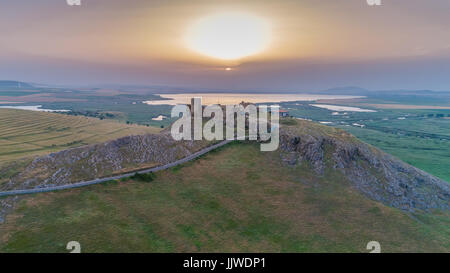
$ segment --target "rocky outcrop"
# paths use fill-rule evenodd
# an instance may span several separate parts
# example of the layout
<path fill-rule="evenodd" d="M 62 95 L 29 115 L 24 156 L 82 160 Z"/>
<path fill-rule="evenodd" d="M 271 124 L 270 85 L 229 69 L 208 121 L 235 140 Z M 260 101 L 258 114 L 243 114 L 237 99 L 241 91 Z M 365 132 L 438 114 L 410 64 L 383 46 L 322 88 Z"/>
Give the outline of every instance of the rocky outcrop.
<path fill-rule="evenodd" d="M 282 128 L 280 132 L 280 155 L 284 163 L 290 165 L 296 165 L 306 161 L 318 175 L 323 175 L 327 168 L 339 170 L 352 183 L 354 187 L 367 196 L 372 199 L 393 207 L 408 211 L 419 209 L 427 211 L 433 209 L 450 210 L 450 187 L 448 183 L 403 162 L 371 146 L 359 141 L 344 131 L 329 127 L 316 125 L 312 129 L 310 124 L 303 126 L 287 126 Z"/>
<path fill-rule="evenodd" d="M 43 187 L 57 186 L 72 183 L 103 177 L 125 171 L 131 171 L 141 168 L 146 168 L 154 166 L 163 165 L 185 157 L 193 153 L 210 144 L 204 141 L 175 141 L 168 132 L 156 135 L 148 134 L 150 135 L 128 136 L 115 140 L 100 144 L 90 145 L 58 152 L 43 156 L 37 157 L 20 173 L 11 178 L 9 182 L 2 185 L 0 190 L 4 191 L 8 190 L 38 188 Z"/>

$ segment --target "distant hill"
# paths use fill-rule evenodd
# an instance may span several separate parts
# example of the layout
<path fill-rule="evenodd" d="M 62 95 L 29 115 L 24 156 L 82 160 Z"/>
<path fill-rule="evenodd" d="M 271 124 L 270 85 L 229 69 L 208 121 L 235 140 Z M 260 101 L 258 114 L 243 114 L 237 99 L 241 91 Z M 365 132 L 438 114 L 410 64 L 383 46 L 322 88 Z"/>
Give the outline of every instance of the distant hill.
<path fill-rule="evenodd" d="M 363 88 L 355 86 L 349 86 L 345 87 L 339 87 L 327 89 L 317 93 L 326 94 L 352 95 L 372 96 L 399 95 L 407 95 L 430 96 L 448 96 L 450 93 L 450 91 L 445 91 L 423 90 L 415 90 L 399 89 L 391 90 L 387 89 L 383 90 L 370 90 Z"/>
<path fill-rule="evenodd" d="M 4 80 L 0 80 L 0 88 L 18 89 L 26 89 L 33 88 L 35 87 L 25 82 L 15 81 Z"/>
<path fill-rule="evenodd" d="M 325 90 L 320 92 L 320 93 L 333 94 L 352 95 L 362 95 L 372 92 L 368 90 L 363 88 L 352 86 L 348 86 L 350 87 L 338 87 Z"/>

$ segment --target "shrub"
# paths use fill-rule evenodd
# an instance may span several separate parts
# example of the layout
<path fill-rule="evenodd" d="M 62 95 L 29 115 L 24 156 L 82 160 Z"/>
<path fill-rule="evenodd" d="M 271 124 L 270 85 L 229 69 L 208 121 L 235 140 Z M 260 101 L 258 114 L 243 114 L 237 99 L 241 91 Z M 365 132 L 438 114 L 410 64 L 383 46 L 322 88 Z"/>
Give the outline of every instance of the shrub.
<path fill-rule="evenodd" d="M 155 177 L 154 173 L 150 173 L 152 172 L 148 173 L 136 173 L 132 176 L 130 178 L 137 181 L 144 182 L 149 182 L 153 181 Z"/>
<path fill-rule="evenodd" d="M 296 125 L 297 123 L 297 121 L 293 118 L 280 118 L 280 124 L 284 125 L 288 125 L 288 126 L 292 125 Z"/>

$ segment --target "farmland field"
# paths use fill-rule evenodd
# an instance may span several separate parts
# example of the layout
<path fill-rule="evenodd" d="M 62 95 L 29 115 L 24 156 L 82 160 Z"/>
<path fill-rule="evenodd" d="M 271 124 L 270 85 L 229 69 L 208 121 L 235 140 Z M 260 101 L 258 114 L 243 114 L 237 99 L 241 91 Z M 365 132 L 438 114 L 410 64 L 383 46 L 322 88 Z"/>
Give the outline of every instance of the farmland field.
<path fill-rule="evenodd" d="M 159 128 L 125 124 L 114 121 L 104 120 L 80 116 L 71 116 L 53 113 L 7 109 L 0 109 L 0 164 L 12 161 L 20 158 L 33 156 L 94 143 L 98 143 L 129 135 L 133 135 L 159 132 Z"/>

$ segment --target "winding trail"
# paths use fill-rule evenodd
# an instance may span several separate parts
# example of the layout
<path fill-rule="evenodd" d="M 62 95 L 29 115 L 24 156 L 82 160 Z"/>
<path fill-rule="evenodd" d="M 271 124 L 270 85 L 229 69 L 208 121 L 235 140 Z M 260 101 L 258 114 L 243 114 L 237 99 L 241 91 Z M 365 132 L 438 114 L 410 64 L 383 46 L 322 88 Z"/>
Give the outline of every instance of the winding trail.
<path fill-rule="evenodd" d="M 8 191 L 0 192 L 0 197 L 6 196 L 21 195 L 62 190 L 83 187 L 96 184 L 102 183 L 108 181 L 120 179 L 129 177 L 133 176 L 136 172 L 119 175 L 110 177 L 100 178 L 88 181 L 84 181 L 76 183 L 50 187 L 29 189 Z M 137 172 L 142 174 L 145 173 L 155 172 L 167 169 L 190 161 L 199 157 L 209 152 L 225 145 L 233 141 L 234 140 L 225 140 L 219 143 L 205 148 L 186 157 L 168 164 L 163 165 L 143 170 Z"/>

